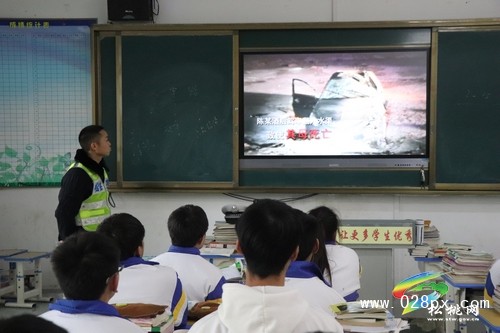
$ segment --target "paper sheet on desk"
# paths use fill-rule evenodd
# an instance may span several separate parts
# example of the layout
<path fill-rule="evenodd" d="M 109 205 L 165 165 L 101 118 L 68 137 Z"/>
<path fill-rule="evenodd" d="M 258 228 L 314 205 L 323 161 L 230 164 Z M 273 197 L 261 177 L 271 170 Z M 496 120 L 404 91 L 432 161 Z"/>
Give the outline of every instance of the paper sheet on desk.
<path fill-rule="evenodd" d="M 201 255 L 217 255 L 229 257 L 233 254 L 235 250 L 234 249 L 220 248 L 201 248 L 200 251 Z"/>
<path fill-rule="evenodd" d="M 241 274 L 234 264 L 227 267 L 221 269 L 223 275 L 226 280 L 241 278 Z"/>
<path fill-rule="evenodd" d="M 356 326 L 351 326 L 347 325 L 343 326 L 345 332 L 360 333 L 397 333 L 403 330 L 409 329 L 410 327 L 407 321 L 399 318 L 395 318 L 393 327 L 378 327 Z"/>

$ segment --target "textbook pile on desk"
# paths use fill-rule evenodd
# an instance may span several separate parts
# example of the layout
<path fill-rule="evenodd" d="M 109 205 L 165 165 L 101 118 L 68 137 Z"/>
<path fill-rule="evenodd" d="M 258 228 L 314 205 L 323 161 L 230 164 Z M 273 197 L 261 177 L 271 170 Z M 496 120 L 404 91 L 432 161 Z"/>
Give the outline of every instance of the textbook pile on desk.
<path fill-rule="evenodd" d="M 213 234 L 214 239 L 216 243 L 230 245 L 236 244 L 237 237 L 235 229 L 235 224 L 231 224 L 226 222 L 220 221 L 216 221 L 214 225 Z"/>
<path fill-rule="evenodd" d="M 440 235 L 439 231 L 435 225 L 431 225 L 431 221 L 429 220 L 425 220 L 424 223 L 424 233 L 423 238 L 424 236 L 424 242 L 428 245 L 433 248 L 437 246 L 440 242 Z"/>
<path fill-rule="evenodd" d="M 447 243 L 436 245 L 432 246 L 426 243 L 420 245 L 416 245 L 408 250 L 411 256 L 416 257 L 441 258 L 445 256 L 448 250 L 452 250 L 471 251 L 473 246 L 465 244 Z"/>
<path fill-rule="evenodd" d="M 473 247 L 471 246 L 473 245 L 464 244 L 452 243 L 448 243 L 444 242 L 446 243 L 441 244 L 433 249 L 431 255 L 434 257 L 444 257 L 448 251 L 448 250 L 467 251 L 471 251 Z"/>
<path fill-rule="evenodd" d="M 451 275 L 454 281 L 466 283 L 484 283 L 491 266 L 495 260 L 490 253 L 483 252 L 458 250 L 448 249 L 447 254 L 443 257 L 442 262 L 443 269 Z"/>
<path fill-rule="evenodd" d="M 117 304 L 115 307 L 121 315 L 133 322 L 144 330 L 144 332 L 159 333 L 173 333 L 174 329 L 174 319 L 172 314 L 168 307 L 169 306 L 162 306 L 151 304 L 136 303 L 132 304 Z"/>
<path fill-rule="evenodd" d="M 391 332 L 396 331 L 396 332 L 410 328 L 407 321 L 398 318 L 394 318 L 391 313 L 384 308 L 376 307 L 369 308 L 361 307 L 361 302 L 348 302 L 346 310 L 336 311 L 336 319 L 342 326 L 345 332 L 357 332 L 361 333 L 376 332 Z"/>

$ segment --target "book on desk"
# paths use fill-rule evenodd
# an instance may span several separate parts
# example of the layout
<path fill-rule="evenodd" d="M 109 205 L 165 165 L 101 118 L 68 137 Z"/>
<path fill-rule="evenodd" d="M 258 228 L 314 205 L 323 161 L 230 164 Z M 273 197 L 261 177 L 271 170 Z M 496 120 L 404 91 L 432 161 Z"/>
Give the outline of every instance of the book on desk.
<path fill-rule="evenodd" d="M 342 326 L 346 332 L 358 332 L 362 333 L 373 332 L 389 332 L 397 329 L 401 330 L 409 328 L 409 326 L 407 322 L 398 318 L 394 318 L 390 312 L 386 309 L 381 307 L 366 307 L 361 305 L 361 302 L 357 301 L 358 302 L 347 302 L 344 310 L 339 310 L 337 309 L 342 308 L 337 305 L 332 306 L 332 310 L 334 310 L 337 320 Z"/>
<path fill-rule="evenodd" d="M 442 264 L 443 270 L 447 272 L 455 282 L 470 283 L 475 283 L 484 284 L 487 275 L 491 266 L 495 260 L 491 254 L 484 252 L 457 250 L 449 249 L 442 260 Z"/>
<path fill-rule="evenodd" d="M 153 304 L 134 303 L 130 304 L 118 304 L 114 305 L 122 317 L 127 318 L 141 328 L 146 332 L 159 333 L 172 333 L 174 330 L 174 318 L 168 306 L 157 305 Z"/>

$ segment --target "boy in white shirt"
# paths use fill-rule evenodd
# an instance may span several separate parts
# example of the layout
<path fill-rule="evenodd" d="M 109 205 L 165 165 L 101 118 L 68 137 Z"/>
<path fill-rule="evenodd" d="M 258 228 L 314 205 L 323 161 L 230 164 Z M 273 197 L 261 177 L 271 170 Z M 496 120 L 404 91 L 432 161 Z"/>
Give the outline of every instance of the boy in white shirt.
<path fill-rule="evenodd" d="M 300 225 L 296 223 L 293 211 L 289 206 L 282 202 L 269 199 L 262 199 L 255 202 L 247 208 L 236 224 L 236 232 L 238 237 L 237 246 L 238 251 L 244 255 L 247 264 L 245 285 L 237 284 L 225 284 L 223 288 L 222 303 L 216 311 L 196 322 L 188 333 L 224 333 L 228 332 L 249 333 L 277 332 L 296 333 L 319 331 L 335 333 L 343 332 L 342 327 L 333 316 L 329 315 L 318 309 L 314 309 L 301 295 L 298 291 L 285 286 L 285 274 L 290 264 L 297 256 L 300 233 Z"/>
<path fill-rule="evenodd" d="M 127 213 L 118 213 L 106 218 L 98 227 L 97 232 L 102 233 L 116 241 L 120 249 L 122 270 L 120 277 L 120 292 L 111 297 L 110 304 L 123 304 L 140 303 L 167 306 L 173 315 L 175 329 L 187 328 L 187 301 L 182 284 L 175 271 L 170 267 L 162 266 L 157 262 L 144 260 L 142 256 L 144 252 L 144 246 L 145 228 L 137 218 Z"/>
<path fill-rule="evenodd" d="M 201 207 L 193 205 L 184 205 L 173 211 L 169 216 L 167 224 L 172 243 L 168 251 L 153 258 L 152 260 L 158 262 L 162 265 L 169 266 L 176 270 L 182 283 L 187 296 L 189 309 L 197 303 L 200 302 L 220 299 L 222 295 L 222 285 L 226 282 L 220 269 L 205 259 L 200 254 L 200 250 L 204 244 L 206 233 L 208 229 L 208 219 L 205 212 Z"/>
<path fill-rule="evenodd" d="M 302 295 L 311 305 L 322 309 L 333 316 L 331 305 L 345 303 L 345 299 L 334 289 L 330 285 L 325 279 L 317 264 L 311 261 L 312 257 L 318 250 L 321 245 L 319 239 L 320 226 L 318 221 L 314 217 L 299 210 L 295 209 L 294 211 L 296 215 L 297 221 L 301 228 L 301 236 L 299 244 L 299 252 L 296 260 L 291 263 L 287 271 L 285 281 L 285 285 L 298 290 Z"/>
<path fill-rule="evenodd" d="M 356 301 L 359 296 L 358 292 L 360 288 L 360 270 L 359 257 L 355 251 L 348 247 L 336 244 L 336 236 L 338 232 L 339 225 L 339 221 L 338 217 L 333 210 L 324 206 L 320 206 L 310 211 L 309 214 L 315 217 L 323 227 L 325 232 L 325 243 L 328 260 L 330 268 L 330 274 L 323 272 L 327 281 L 331 279 L 332 288 L 334 289 L 348 301 Z"/>
<path fill-rule="evenodd" d="M 130 333 L 143 333 L 142 329 L 133 323 L 121 317 L 116 309 L 107 303 L 117 291 L 119 282 L 120 254 L 119 248 L 104 235 L 93 232 L 82 232 L 71 235 L 60 244 L 56 247 L 51 256 L 51 262 L 55 275 L 66 298 L 60 299 L 49 305 L 49 310 L 39 317 L 50 321 L 72 333 L 107 333 L 111 332 Z"/>

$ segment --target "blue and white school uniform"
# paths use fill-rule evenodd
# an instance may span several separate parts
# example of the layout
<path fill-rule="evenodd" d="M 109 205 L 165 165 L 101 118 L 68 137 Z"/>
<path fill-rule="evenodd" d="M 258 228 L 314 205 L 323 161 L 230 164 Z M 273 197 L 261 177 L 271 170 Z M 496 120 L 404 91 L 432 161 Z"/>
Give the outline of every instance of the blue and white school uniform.
<path fill-rule="evenodd" d="M 92 301 L 70 300 L 63 299 L 49 305 L 49 310 L 39 316 L 65 329 L 70 333 L 107 333 L 111 332 L 130 333 L 144 333 L 144 330 L 135 324 L 121 317 L 118 312 L 113 306 L 98 300 Z"/>
<path fill-rule="evenodd" d="M 293 261 L 290 265 L 286 273 L 285 282 L 285 286 L 291 288 L 298 290 L 311 306 L 321 308 L 326 312 L 332 314 L 331 305 L 337 304 L 345 302 L 345 299 L 325 281 L 321 271 L 315 263 L 307 261 Z"/>
<path fill-rule="evenodd" d="M 486 299 L 490 300 L 490 304 L 492 300 L 491 297 L 493 296 L 494 292 L 496 286 L 500 285 L 500 260 L 497 260 L 491 267 L 487 276 L 485 284 L 485 294 Z M 489 298 L 487 297 L 486 296 L 489 296 Z M 492 306 L 492 304 L 489 305 Z"/>
<path fill-rule="evenodd" d="M 333 315 L 324 312 L 313 307 L 304 299 L 299 291 L 292 288 L 277 286 L 260 286 L 252 287 L 236 283 L 226 283 L 224 289 L 222 303 L 217 310 L 195 322 L 188 333 L 257 333 L 261 332 L 284 333 L 324 332 L 335 333 L 344 333 L 343 328 Z"/>
<path fill-rule="evenodd" d="M 139 303 L 161 305 L 167 305 L 174 316 L 174 324 L 176 328 L 184 328 L 187 324 L 187 300 L 186 295 L 183 290 L 183 286 L 174 269 L 159 265 L 159 263 L 151 261 L 147 261 L 139 257 L 132 257 L 120 262 L 124 267 L 119 276 L 118 292 L 109 300 L 109 304 L 122 304 Z"/>
<path fill-rule="evenodd" d="M 360 270 L 359 257 L 353 249 L 341 245 L 331 244 L 326 244 L 326 248 L 328 260 L 331 272 L 331 284 L 333 289 L 334 289 L 348 301 L 355 301 L 359 296 L 358 291 L 360 288 Z M 325 278 L 329 279 L 326 272 L 325 273 Z"/>
<path fill-rule="evenodd" d="M 181 247 L 172 245 L 167 252 L 159 255 L 151 260 L 158 262 L 163 265 L 172 267 L 178 274 L 189 302 L 191 306 L 198 302 L 218 299 L 222 297 L 222 285 L 226 282 L 220 269 L 215 266 L 202 257 L 198 248 L 192 247 Z"/>

